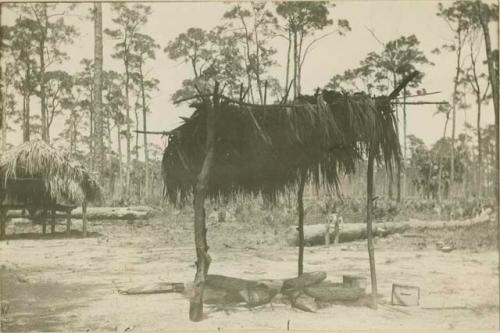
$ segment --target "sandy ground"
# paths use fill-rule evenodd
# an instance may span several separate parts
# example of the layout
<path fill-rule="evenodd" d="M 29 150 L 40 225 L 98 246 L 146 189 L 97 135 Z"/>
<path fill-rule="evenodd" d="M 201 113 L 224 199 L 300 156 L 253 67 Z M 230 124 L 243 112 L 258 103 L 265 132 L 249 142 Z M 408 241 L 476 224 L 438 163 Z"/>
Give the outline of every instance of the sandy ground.
<path fill-rule="evenodd" d="M 440 252 L 433 245 L 434 240 L 396 235 L 376 241 L 376 256 L 381 304 L 377 311 L 364 306 L 335 305 L 321 309 L 316 313 L 306 313 L 280 303 L 249 309 L 242 306 L 220 307 L 205 305 L 206 320 L 196 323 L 188 321 L 189 301 L 182 294 L 120 295 L 118 289 L 156 282 L 185 282 L 193 279 L 195 255 L 191 243 L 190 224 L 168 225 L 159 220 L 146 222 L 91 222 L 92 237 L 81 239 L 76 231 L 70 238 L 60 234 L 39 237 L 40 227 L 25 223 L 10 223 L 7 232 L 16 235 L 0 243 L 0 291 L 3 304 L 9 307 L 7 315 L 3 317 L 2 332 L 35 331 L 137 331 L 267 329 L 293 330 L 316 329 L 320 330 L 365 329 L 495 329 L 498 321 L 497 253 L 493 250 L 456 250 L 449 253 Z M 296 273 L 297 249 L 281 245 L 279 232 L 270 230 L 248 237 L 228 227 L 218 225 L 211 228 L 209 235 L 210 253 L 213 260 L 209 273 L 252 279 L 293 277 Z M 369 277 L 368 257 L 364 241 L 327 247 L 305 248 L 305 271 L 326 271 L 330 281 L 341 282 L 343 274 L 357 274 Z M 421 303 L 419 307 L 402 307 L 389 305 L 392 282 L 421 287 Z M 223 241 L 221 235 L 231 235 L 229 241 Z M 78 230 L 81 226 L 77 220 L 73 227 Z M 63 232 L 65 226 L 59 225 L 57 230 Z"/>

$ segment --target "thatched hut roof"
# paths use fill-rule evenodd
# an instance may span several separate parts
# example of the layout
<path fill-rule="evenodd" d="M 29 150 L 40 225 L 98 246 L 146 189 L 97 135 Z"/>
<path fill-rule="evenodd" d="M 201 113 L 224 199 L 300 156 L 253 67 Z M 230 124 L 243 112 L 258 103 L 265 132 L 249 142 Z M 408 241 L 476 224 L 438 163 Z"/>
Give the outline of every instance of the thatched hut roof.
<path fill-rule="evenodd" d="M 0 155 L 0 202 L 5 201 L 16 203 L 81 203 L 85 199 L 89 201 L 94 201 L 99 199 L 101 192 L 99 185 L 92 175 L 86 170 L 82 164 L 71 158 L 70 154 L 55 148 L 40 140 L 33 140 L 24 143 Z"/>
<path fill-rule="evenodd" d="M 393 162 L 399 163 L 400 149 L 395 120 L 388 98 L 373 99 L 363 93 L 351 95 L 329 91 L 324 91 L 316 96 L 302 97 L 289 106 L 242 105 L 223 98 L 216 114 L 216 135 L 215 160 L 209 183 L 208 194 L 212 197 L 222 196 L 226 197 L 236 192 L 262 194 L 272 200 L 279 193 L 296 187 L 301 172 L 306 172 L 315 185 L 338 188 L 340 173 L 354 173 L 356 161 L 362 158 L 373 141 L 378 159 L 391 168 Z M 163 158 L 162 167 L 166 194 L 172 203 L 183 203 L 191 193 L 205 156 L 207 102 L 193 105 L 195 109 L 193 115 L 171 133 Z"/>

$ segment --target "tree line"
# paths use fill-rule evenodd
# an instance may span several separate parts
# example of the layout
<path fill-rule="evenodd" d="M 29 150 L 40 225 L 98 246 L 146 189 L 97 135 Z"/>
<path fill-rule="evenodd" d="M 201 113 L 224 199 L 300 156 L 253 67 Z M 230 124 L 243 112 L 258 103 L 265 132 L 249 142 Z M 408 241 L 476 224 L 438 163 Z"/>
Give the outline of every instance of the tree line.
<path fill-rule="evenodd" d="M 7 149 L 7 135 L 16 127 L 21 129 L 23 140 L 28 142 L 35 134 L 50 143 L 63 143 L 92 170 L 97 173 L 109 192 L 126 201 L 152 198 L 153 194 L 152 182 L 159 177 L 156 166 L 162 149 L 148 143 L 148 117 L 152 95 L 158 88 L 159 80 L 146 70 L 160 52 L 171 60 L 189 65 L 190 73 L 171 97 L 175 100 L 211 92 L 215 81 L 221 82 L 221 92 L 234 98 L 253 103 L 283 103 L 302 95 L 302 73 L 306 70 L 308 56 L 316 44 L 326 42 L 330 35 L 346 36 L 352 30 L 347 18 L 334 19 L 335 5 L 329 2 L 252 2 L 230 4 L 220 18 L 220 24 L 212 29 L 189 28 L 161 47 L 145 30 L 152 12 L 151 6 L 139 3 L 111 3 L 112 26 L 103 27 L 102 5 L 38 3 L 0 4 L 0 10 L 16 13 L 13 25 L 1 25 L 0 39 L 1 55 L 1 149 Z M 388 196 L 401 201 L 409 193 L 407 186 L 416 185 L 423 196 L 445 197 L 465 180 L 464 173 L 473 171 L 478 195 L 484 194 L 492 180 L 491 140 L 493 127 L 481 128 L 482 109 L 492 101 L 498 123 L 498 50 L 492 50 L 489 24 L 498 21 L 498 5 L 474 1 L 457 1 L 438 5 L 435 12 L 449 27 L 454 39 L 432 51 L 433 57 L 448 51 L 456 57 L 453 91 L 448 104 L 437 107 L 436 114 L 445 116 L 442 139 L 429 149 L 417 138 L 407 135 L 407 103 L 412 97 L 428 94 L 422 86 L 424 74 L 434 66 L 415 35 L 402 36 L 394 40 L 381 41 L 374 31 L 369 31 L 381 47 L 367 54 L 357 67 L 335 74 L 324 88 L 351 92 L 363 91 L 373 95 L 386 95 L 412 72 L 418 70 L 420 74 L 403 92 L 395 107 L 402 140 L 403 163 L 394 175 L 388 174 Z M 72 73 L 59 69 L 69 56 L 63 51 L 78 41 L 80 32 L 66 17 L 87 10 L 85 20 L 94 24 L 94 59 L 82 58 L 79 71 Z M 474 139 L 471 130 L 456 137 L 456 113 L 472 107 L 478 111 Z M 103 70 L 103 36 L 113 40 L 112 57 L 121 64 L 121 71 Z M 285 54 L 279 54 L 274 45 L 276 40 L 283 40 L 287 46 Z M 63 129 L 55 136 L 53 125 L 57 119 L 64 119 Z M 466 104 L 466 95 L 474 95 L 474 106 Z M 32 99 L 39 101 L 40 110 L 31 110 Z M 463 155 L 465 144 L 468 150 L 467 159 Z M 274 74 L 279 67 L 283 74 Z"/>

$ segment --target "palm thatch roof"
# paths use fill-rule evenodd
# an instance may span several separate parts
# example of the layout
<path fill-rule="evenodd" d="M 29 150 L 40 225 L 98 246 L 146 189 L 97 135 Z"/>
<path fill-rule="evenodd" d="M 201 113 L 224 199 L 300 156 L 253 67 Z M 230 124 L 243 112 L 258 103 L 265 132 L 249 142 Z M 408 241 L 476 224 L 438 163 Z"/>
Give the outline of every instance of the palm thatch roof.
<path fill-rule="evenodd" d="M 301 173 L 305 172 L 315 185 L 338 189 L 339 174 L 353 174 L 357 160 L 361 159 L 372 145 L 377 159 L 385 163 L 389 169 L 400 160 L 400 148 L 394 115 L 388 97 L 372 98 L 363 93 L 350 95 L 331 91 L 325 91 L 315 96 L 303 96 L 291 105 L 250 105 L 233 102 L 224 97 L 216 114 L 216 133 L 215 160 L 208 187 L 208 194 L 212 197 L 227 197 L 237 192 L 263 195 L 273 201 L 279 193 L 296 188 Z M 206 122 L 208 101 L 197 104 L 193 104 L 195 111 L 182 125 L 172 131 L 163 157 L 162 168 L 166 194 L 172 203 L 184 203 L 192 191 L 205 156 Z"/>
<path fill-rule="evenodd" d="M 55 148 L 40 140 L 33 140 L 24 143 L 0 155 L 0 202 L 5 201 L 15 203 L 80 203 L 85 200 L 94 201 L 100 198 L 101 190 L 97 182 L 81 163 L 71 158 L 70 154 Z"/>

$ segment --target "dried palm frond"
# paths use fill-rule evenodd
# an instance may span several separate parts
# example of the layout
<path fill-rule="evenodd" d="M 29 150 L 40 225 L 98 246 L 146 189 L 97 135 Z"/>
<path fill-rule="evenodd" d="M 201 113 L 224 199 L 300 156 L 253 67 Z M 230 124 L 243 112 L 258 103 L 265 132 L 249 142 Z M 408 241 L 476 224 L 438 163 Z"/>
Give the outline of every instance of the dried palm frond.
<path fill-rule="evenodd" d="M 323 91 L 321 95 L 300 97 L 293 106 L 274 107 L 239 105 L 223 99 L 216 114 L 216 141 L 214 166 L 210 177 L 208 193 L 212 197 L 227 197 L 237 193 L 260 194 L 272 200 L 279 194 L 297 187 L 300 173 L 305 170 L 310 180 L 318 187 L 338 189 L 340 175 L 355 173 L 355 164 L 372 146 L 378 159 L 391 169 L 394 162 L 399 163 L 400 150 L 395 121 L 390 105 L 383 99 L 374 99 L 364 94 L 351 95 L 330 91 Z M 163 156 L 162 169 L 165 186 L 165 193 L 172 203 L 183 203 L 191 193 L 205 156 L 207 104 L 196 104 L 194 114 L 172 132 Z"/>
<path fill-rule="evenodd" d="M 29 200 L 39 202 L 80 203 L 85 199 L 89 201 L 94 201 L 100 198 L 101 190 L 96 180 L 80 163 L 72 159 L 69 153 L 55 148 L 40 140 L 33 140 L 24 143 L 0 155 L 0 201 L 4 198 L 15 202 Z"/>

